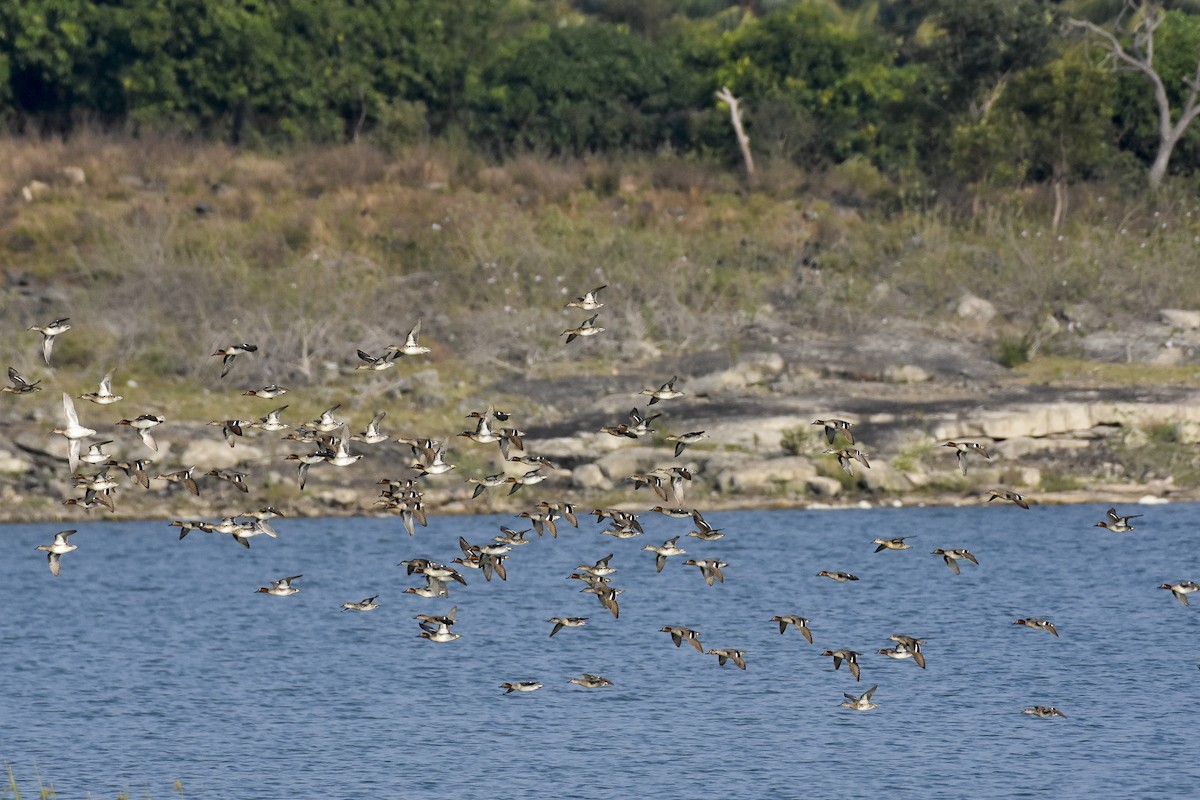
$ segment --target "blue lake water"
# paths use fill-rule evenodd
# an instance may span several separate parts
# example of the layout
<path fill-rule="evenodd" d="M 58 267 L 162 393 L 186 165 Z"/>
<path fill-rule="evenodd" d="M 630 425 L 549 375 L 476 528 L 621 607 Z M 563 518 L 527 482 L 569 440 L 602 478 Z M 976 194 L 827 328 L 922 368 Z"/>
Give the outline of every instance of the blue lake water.
<path fill-rule="evenodd" d="M 653 554 L 640 549 L 690 529 L 687 522 L 643 513 L 646 536 L 624 541 L 601 535 L 593 517 L 513 551 L 505 583 L 464 569 L 469 586 L 450 585 L 449 601 L 403 594 L 421 582 L 396 564 L 415 555 L 446 562 L 458 555 L 457 537 L 485 543 L 513 516 L 435 517 L 411 539 L 393 518 L 274 520 L 280 539 L 255 538 L 247 551 L 225 536 L 195 532 L 182 541 L 166 523 L 82 522 L 56 579 L 35 546 L 52 540 L 54 524 L 4 526 L 0 570 L 0 761 L 10 763 L 26 796 L 35 796 L 35 771 L 63 797 L 174 796 L 177 779 L 189 798 L 448 797 L 458 798 L 811 797 L 884 792 L 901 797 L 1142 797 L 1192 794 L 1200 777 L 1200 594 L 1187 609 L 1157 584 L 1200 578 L 1200 507 L 1173 505 L 1142 508 L 1137 531 L 1120 536 L 1095 527 L 1103 507 L 998 507 L 710 513 L 705 518 L 728 533 L 722 541 L 679 540 L 689 553 L 655 574 Z M 612 552 L 622 613 L 616 620 L 568 574 Z M 746 649 L 747 671 L 671 643 L 664 624 L 698 628 L 705 646 Z M 875 654 L 894 632 L 924 637 L 928 669 Z M 415 614 L 441 612 L 458 605 L 457 642 L 420 640 Z M 718 557 L 729 563 L 724 584 L 708 587 L 686 557 Z M 842 646 L 862 652 L 862 683 L 819 653 Z M 770 617 L 789 612 L 810 618 L 814 645 L 792 630 L 782 637 Z M 980 560 L 954 576 L 933 548 L 968 547 Z M 865 714 L 838 707 L 843 692 L 859 693 L 874 683 L 879 707 Z M 274 579 L 303 573 L 291 598 L 254 593 Z M 871 538 L 914 535 L 909 551 L 875 553 Z M 589 616 L 589 625 L 549 637 L 551 616 Z M 567 682 L 584 671 L 607 676 L 616 686 L 591 691 Z M 340 605 L 378 593 L 382 608 L 370 613 L 341 612 Z M 1026 615 L 1051 619 L 1062 637 L 1012 624 Z M 1069 718 L 1039 719 L 1021 712 L 1034 704 L 1055 705 Z M 501 682 L 541 680 L 540 692 L 505 695 Z M 861 581 L 841 584 L 815 576 L 820 569 L 853 571 Z"/>

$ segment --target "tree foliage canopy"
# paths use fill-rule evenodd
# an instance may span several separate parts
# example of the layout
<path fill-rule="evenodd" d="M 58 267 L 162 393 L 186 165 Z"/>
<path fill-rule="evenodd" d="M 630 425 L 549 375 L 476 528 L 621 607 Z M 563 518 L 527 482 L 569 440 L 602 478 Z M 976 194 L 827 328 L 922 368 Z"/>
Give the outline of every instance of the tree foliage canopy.
<path fill-rule="evenodd" d="M 1043 180 L 1049 173 L 1102 174 L 1115 163 L 1153 159 L 1157 134 L 1152 100 L 1139 77 L 1112 70 L 1101 49 L 1084 47 L 1060 25 L 1065 12 L 1086 13 L 1099 24 L 1111 24 L 1123 4 L 1078 0 L 771 0 L 735 4 L 726 0 L 572 0 L 346 0 L 24 0 L 0 5 L 0 117 L 12 130 L 66 132 L 82 121 L 133 128 L 162 127 L 244 143 L 330 142 L 371 136 L 384 141 L 465 132 L 473 144 L 498 156 L 529 150 L 555 155 L 662 149 L 735 160 L 736 146 L 712 94 L 726 85 L 741 99 L 753 148 L 764 155 L 814 167 L 861 159 L 882 172 L 918 172 L 933 179 L 985 184 Z M 1200 53 L 1200 4 L 1174 3 L 1156 36 L 1155 63 L 1172 93 L 1184 93 Z M 1183 140 L 1172 169 L 1190 173 L 1200 158 L 1200 133 Z"/>

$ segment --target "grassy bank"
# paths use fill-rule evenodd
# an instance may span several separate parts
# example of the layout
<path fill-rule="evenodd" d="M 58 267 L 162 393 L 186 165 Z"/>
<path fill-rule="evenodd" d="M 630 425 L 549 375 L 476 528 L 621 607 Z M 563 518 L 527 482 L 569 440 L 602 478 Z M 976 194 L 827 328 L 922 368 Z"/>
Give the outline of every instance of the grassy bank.
<path fill-rule="evenodd" d="M 875 329 L 884 319 L 915 319 L 988 342 L 1002 362 L 1016 365 L 1036 354 L 1072 355 L 1072 338 L 1059 323 L 1074 318 L 1114 328 L 1154 316 L 1161 307 L 1200 307 L 1192 262 L 1200 225 L 1194 204 L 1168 192 L 1119 201 L 1117 187 L 1076 186 L 1066 227 L 1050 231 L 1048 201 L 1036 189 L 960 203 L 894 185 L 864 165 L 851 163 L 819 176 L 769 164 L 763 186 L 747 192 L 733 172 L 676 158 L 576 161 L 521 158 L 494 165 L 461 148 L 425 146 L 390 155 L 364 145 L 267 155 L 166 137 L 132 140 L 85 133 L 66 141 L 0 139 L 0 247 L 5 263 L 0 344 L 19 370 L 36 378 L 46 372 L 29 326 L 66 315 L 87 335 L 64 335 L 55 347 L 55 376 L 71 386 L 95 383 L 110 366 L 164 400 L 176 417 L 201 419 L 221 414 L 207 394 L 222 388 L 209 354 L 230 341 L 262 342 L 265 356 L 239 365 L 238 380 L 247 387 L 273 381 L 295 386 L 332 384 L 357 364 L 356 348 L 375 353 L 400 340 L 419 318 L 437 375 L 406 364 L 347 390 L 406 396 L 433 415 L 476 387 L 510 374 L 604 373 L 659 357 L 716 348 L 735 358 L 744 333 L 819 329 L 838 333 Z M 585 348 L 563 348 L 560 332 L 588 315 L 562 308 L 569 298 L 606 283 L 605 334 Z M 993 302 L 999 314 L 986 326 L 958 318 L 955 304 L 968 291 Z M 1058 361 L 1040 376 L 1080 372 Z"/>
<path fill-rule="evenodd" d="M 46 314 L 88 318 L 95 336 L 85 344 L 64 338 L 59 361 L 64 366 L 119 362 L 129 371 L 200 377 L 207 362 L 190 356 L 229 338 L 271 341 L 281 381 L 317 381 L 324 365 L 393 342 L 419 317 L 442 353 L 474 368 L 497 363 L 550 368 L 568 358 L 556 333 L 580 315 L 563 311 L 564 300 L 602 283 L 610 285 L 610 334 L 597 350 L 604 361 L 640 343 L 668 349 L 710 346 L 764 316 L 790 325 L 853 329 L 885 316 L 952 320 L 952 304 L 968 290 L 996 304 L 1002 320 L 993 335 L 1019 334 L 1042 314 L 1085 303 L 1114 325 L 1170 307 L 1200 306 L 1190 266 L 1200 227 L 1193 205 L 1169 196 L 1117 202 L 1114 187 L 1075 187 L 1073 213 L 1061 233 L 1050 232 L 1045 205 L 1036 191 L 995 198 L 977 216 L 949 201 L 905 209 L 898 190 L 862 165 L 815 177 L 778 167 L 768 187 L 744 192 L 733 173 L 665 157 L 651 161 L 562 162 L 522 158 L 497 167 L 455 149 L 418 148 L 390 157 L 367 146 L 329 148 L 274 157 L 170 139 L 132 141 L 84 135 L 65 143 L 0 139 L 0 244 L 9 280 L 2 299 L 5 318 L 30 325 Z M 81 167 L 86 182 L 74 185 L 62 171 Z M 26 338 L 9 328 L 2 333 L 7 348 Z"/>

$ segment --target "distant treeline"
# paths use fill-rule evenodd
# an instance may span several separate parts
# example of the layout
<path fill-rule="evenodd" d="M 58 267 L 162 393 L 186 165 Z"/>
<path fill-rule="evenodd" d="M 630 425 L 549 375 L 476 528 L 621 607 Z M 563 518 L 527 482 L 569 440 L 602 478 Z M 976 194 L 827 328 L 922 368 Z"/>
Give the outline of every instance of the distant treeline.
<path fill-rule="evenodd" d="M 79 124 L 179 131 L 243 144 L 271 146 L 368 138 L 386 147 L 429 137 L 457 138 L 496 156 L 528 151 L 550 155 L 670 151 L 736 163 L 740 159 L 727 110 L 713 95 L 726 86 L 741 100 L 755 156 L 817 168 L 856 159 L 889 176 L 958 181 L 975 186 L 1084 179 L 1143 172 L 1159 144 L 1159 122 L 1150 85 L 1142 74 L 1114 69 L 1104 49 L 1063 24 L 1069 14 L 1109 27 L 1133 13 L 1119 0 L 763 0 L 733 4 L 723 0 L 39 0 L 0 3 L 0 110 L 10 131 L 66 133 Z M 1200 16 L 1189 2 L 1171 3 L 1155 38 L 1155 64 L 1177 109 L 1186 93 L 1200 54 Z M 1172 172 L 1189 173 L 1200 161 L 1200 134 L 1192 130 L 1174 151 Z"/>

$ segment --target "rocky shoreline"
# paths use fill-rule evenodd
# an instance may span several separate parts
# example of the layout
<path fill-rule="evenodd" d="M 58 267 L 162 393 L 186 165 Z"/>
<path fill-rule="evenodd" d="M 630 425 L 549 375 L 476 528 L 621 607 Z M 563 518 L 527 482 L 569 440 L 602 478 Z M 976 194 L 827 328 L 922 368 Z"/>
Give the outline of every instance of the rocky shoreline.
<path fill-rule="evenodd" d="M 1024 494 L 1031 503 L 1150 503 L 1200 499 L 1200 489 L 1183 484 L 1145 453 L 1200 442 L 1200 392 L 1188 387 L 1086 387 L 1030 385 L 994 363 L 983 348 L 966 337 L 952 340 L 908 327 L 904 332 L 840 338 L 805 336 L 801 342 L 760 337 L 760 349 L 738 355 L 704 353 L 618 375 L 504 380 L 487 391 L 521 406 L 526 449 L 555 463 L 549 480 L 509 496 L 496 487 L 475 500 L 468 478 L 501 471 L 518 477 L 529 465 L 501 461 L 495 447 L 453 439 L 448 460 L 462 464 L 456 471 L 422 481 L 428 514 L 517 513 L 545 500 L 573 503 L 578 511 L 609 505 L 639 511 L 657 505 L 696 507 L 706 511 L 736 508 L 959 504 L 987 503 L 989 489 L 1004 487 Z M 10 441 L 0 446 L 0 518 L 7 522 L 109 518 L 223 517 L 271 503 L 294 516 L 380 514 L 378 479 L 413 477 L 410 447 L 393 442 L 361 447 L 367 458 L 350 469 L 314 468 L 304 493 L 284 458 L 291 444 L 258 432 L 231 449 L 215 429 L 196 422 L 163 426 L 154 471 L 195 467 L 198 478 L 210 469 L 242 469 L 252 490 L 244 495 L 227 482 L 206 478 L 199 498 L 163 481 L 152 481 L 150 491 L 129 483 L 119 489 L 114 511 L 83 511 L 60 502 L 79 493 L 65 478 L 64 447 L 45 418 L 14 412 L 14 402 L 4 412 Z M 869 454 L 870 469 L 855 464 L 854 475 L 844 473 L 814 419 L 826 417 L 852 419 L 858 447 Z M 692 473 L 681 497 L 660 498 L 649 489 L 634 490 L 630 474 L 683 465 Z M 598 432 L 601 426 L 621 422 L 633 407 L 659 414 L 652 438 L 629 439 Z M 647 407 L 638 392 L 673 375 L 686 396 Z M 983 442 L 992 457 L 972 457 L 965 476 L 946 440 Z M 675 457 L 665 434 L 701 430 L 709 437 Z"/>

